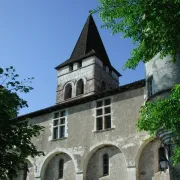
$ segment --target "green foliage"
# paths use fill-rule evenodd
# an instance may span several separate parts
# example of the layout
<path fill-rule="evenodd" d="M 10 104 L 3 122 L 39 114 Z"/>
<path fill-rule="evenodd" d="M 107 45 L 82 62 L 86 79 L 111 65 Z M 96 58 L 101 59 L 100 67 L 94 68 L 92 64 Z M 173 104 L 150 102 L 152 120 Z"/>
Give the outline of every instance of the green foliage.
<path fill-rule="evenodd" d="M 125 68 L 130 68 L 135 69 L 140 61 L 147 62 L 153 58 L 157 53 L 160 53 L 161 57 L 164 57 L 171 54 L 172 60 L 175 60 L 176 54 L 180 52 L 180 0 L 99 0 L 101 5 L 94 10 L 91 11 L 91 13 L 96 13 L 98 12 L 104 23 L 103 27 L 112 29 L 113 34 L 121 32 L 124 38 L 128 37 L 132 39 L 134 44 L 136 45 L 131 54 L 131 58 L 125 63 Z"/>
<path fill-rule="evenodd" d="M 140 108 L 140 116 L 138 120 L 137 126 L 139 130 L 143 130 L 147 131 L 152 135 L 156 135 L 156 134 L 159 129 L 168 131 L 175 135 L 174 140 L 174 144 L 175 142 L 176 146 L 173 157 L 174 163 L 180 162 L 180 84 L 177 84 L 173 89 L 171 94 L 166 98 L 161 99 L 157 99 L 154 101 L 150 102 L 146 102 L 146 104 Z"/>
<path fill-rule="evenodd" d="M 32 137 L 37 137 L 42 129 L 42 127 L 37 125 L 33 125 L 29 124 L 27 120 L 20 122 L 11 119 L 17 117 L 19 110 L 24 107 L 28 107 L 27 102 L 18 96 L 17 92 L 22 92 L 26 93 L 33 89 L 32 87 L 24 85 L 31 82 L 32 78 L 28 78 L 28 80 L 20 81 L 16 79 L 20 76 L 14 71 L 16 70 L 12 67 L 4 69 L 0 68 L 0 179 L 3 180 L 12 179 L 12 177 L 16 175 L 17 171 L 22 168 L 22 165 L 25 159 L 29 156 L 34 157 L 38 155 L 43 155 L 43 152 L 37 150 L 31 141 Z"/>

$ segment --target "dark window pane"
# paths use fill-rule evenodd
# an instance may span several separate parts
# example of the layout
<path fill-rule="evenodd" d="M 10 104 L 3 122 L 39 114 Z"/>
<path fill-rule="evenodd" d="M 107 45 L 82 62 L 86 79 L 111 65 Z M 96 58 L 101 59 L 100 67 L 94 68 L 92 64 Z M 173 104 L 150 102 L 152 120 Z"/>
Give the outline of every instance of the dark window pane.
<path fill-rule="evenodd" d="M 110 99 L 106 99 L 105 102 L 105 106 L 108 105 L 110 105 L 111 101 Z"/>
<path fill-rule="evenodd" d="M 60 138 L 61 138 L 65 137 L 65 126 L 60 126 Z"/>
<path fill-rule="evenodd" d="M 105 110 L 105 114 L 107 114 L 111 112 L 111 108 L 110 107 L 106 107 Z"/>
<path fill-rule="evenodd" d="M 77 96 L 83 94 L 84 92 L 84 83 L 82 79 L 81 79 L 77 82 L 76 93 Z"/>
<path fill-rule="evenodd" d="M 96 107 L 102 107 L 103 103 L 103 101 L 98 101 Z"/>
<path fill-rule="evenodd" d="M 66 113 L 65 111 L 61 111 L 61 115 L 59 116 L 63 117 L 67 114 Z"/>
<path fill-rule="evenodd" d="M 58 139 L 58 127 L 57 127 L 52 130 L 54 130 L 53 133 L 53 139 Z"/>
<path fill-rule="evenodd" d="M 81 68 L 82 66 L 82 61 L 78 62 L 78 68 Z"/>
<path fill-rule="evenodd" d="M 102 121 L 103 123 L 103 121 L 102 117 L 98 117 L 100 118 L 97 118 L 97 130 L 102 130 L 103 126 Z"/>
<path fill-rule="evenodd" d="M 58 125 L 58 121 L 60 120 L 54 120 L 54 126 Z"/>
<path fill-rule="evenodd" d="M 152 84 L 153 78 L 152 77 L 148 79 L 148 86 L 147 84 L 148 88 L 148 94 L 149 96 L 153 95 L 153 92 L 152 87 L 153 89 Z"/>
<path fill-rule="evenodd" d="M 104 109 L 97 109 L 96 112 L 96 116 L 102 115 L 102 110 Z"/>
<path fill-rule="evenodd" d="M 71 84 L 67 84 L 65 88 L 65 94 L 64 98 L 67 99 L 72 97 L 72 85 Z"/>
<path fill-rule="evenodd" d="M 65 124 L 65 118 L 61 118 L 63 119 L 60 119 L 60 124 Z"/>
<path fill-rule="evenodd" d="M 105 116 L 105 130 L 107 128 L 111 128 L 111 116 Z"/>
<path fill-rule="evenodd" d="M 54 119 L 59 118 L 59 112 L 55 113 L 54 114 Z"/>
<path fill-rule="evenodd" d="M 70 65 L 69 66 L 69 71 L 73 71 L 73 64 L 72 64 Z"/>
<path fill-rule="evenodd" d="M 64 160 L 62 159 L 60 159 L 59 164 L 59 177 L 60 179 L 63 178 L 63 174 L 64 164 Z"/>
<path fill-rule="evenodd" d="M 108 154 L 104 154 L 103 157 L 103 174 L 104 176 L 109 174 L 109 158 Z"/>

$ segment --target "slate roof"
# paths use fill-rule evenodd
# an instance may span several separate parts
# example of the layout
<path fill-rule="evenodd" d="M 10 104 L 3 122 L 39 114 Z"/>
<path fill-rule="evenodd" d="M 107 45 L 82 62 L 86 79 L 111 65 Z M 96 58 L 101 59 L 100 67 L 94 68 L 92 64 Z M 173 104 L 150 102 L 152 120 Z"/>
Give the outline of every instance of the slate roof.
<path fill-rule="evenodd" d="M 100 59 L 102 60 L 104 64 L 108 66 L 109 68 L 113 70 L 120 76 L 120 73 L 113 67 L 112 66 L 109 59 L 104 46 L 97 28 L 92 16 L 90 14 L 85 24 L 77 42 L 71 55 L 69 59 L 64 62 L 56 67 L 55 69 L 58 69 L 65 66 L 75 62 L 77 62 L 85 58 L 95 55 Z"/>
<path fill-rule="evenodd" d="M 131 90 L 141 88 L 145 86 L 145 79 L 141 79 L 143 80 L 136 81 L 132 83 L 121 86 L 115 89 L 110 90 L 103 92 L 98 93 L 93 95 L 87 96 L 79 99 L 75 99 L 70 101 L 66 101 L 62 103 L 58 104 L 33 112 L 32 112 L 28 114 L 23 115 L 13 119 L 14 120 L 21 121 L 26 119 L 27 118 L 32 118 L 55 111 L 66 108 L 89 102 L 95 100 L 110 96 L 120 93 L 126 92 Z"/>

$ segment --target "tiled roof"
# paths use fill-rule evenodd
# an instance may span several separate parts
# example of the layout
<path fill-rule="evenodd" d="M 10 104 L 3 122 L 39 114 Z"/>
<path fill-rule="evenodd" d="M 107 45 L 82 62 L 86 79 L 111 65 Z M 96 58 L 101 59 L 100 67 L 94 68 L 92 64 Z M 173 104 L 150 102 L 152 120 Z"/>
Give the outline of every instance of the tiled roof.
<path fill-rule="evenodd" d="M 64 62 L 56 67 L 55 69 L 58 69 L 65 66 L 75 62 L 77 62 L 85 58 L 95 55 L 106 65 L 111 69 L 113 70 L 120 76 L 119 72 L 115 69 L 112 66 L 110 62 L 107 54 L 102 41 L 99 33 L 95 23 L 91 14 L 89 16 L 85 24 L 77 42 L 71 55 L 69 59 Z"/>

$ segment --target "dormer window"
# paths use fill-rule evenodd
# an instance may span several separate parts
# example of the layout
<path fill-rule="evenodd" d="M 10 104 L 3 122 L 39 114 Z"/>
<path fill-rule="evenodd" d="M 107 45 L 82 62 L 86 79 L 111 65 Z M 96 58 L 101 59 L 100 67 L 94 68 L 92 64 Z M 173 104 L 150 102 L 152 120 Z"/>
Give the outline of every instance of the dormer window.
<path fill-rule="evenodd" d="M 81 68 L 82 66 L 82 61 L 79 61 L 77 64 L 77 68 Z"/>
<path fill-rule="evenodd" d="M 72 64 L 70 65 L 69 66 L 69 72 L 73 71 L 73 64 Z"/>
<path fill-rule="evenodd" d="M 153 95 L 154 93 L 154 83 L 153 76 L 151 76 L 147 81 L 148 97 L 149 97 Z"/>

